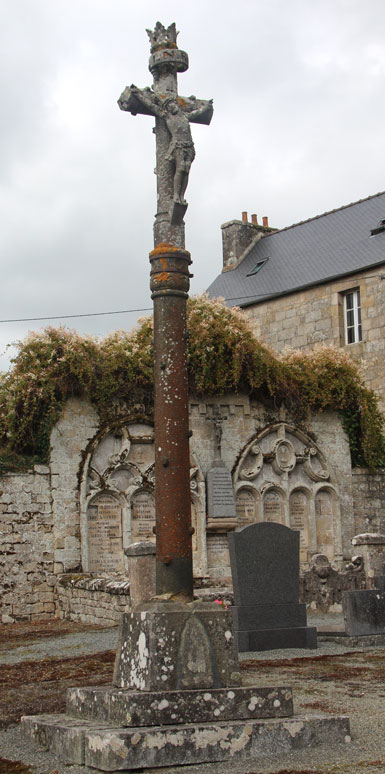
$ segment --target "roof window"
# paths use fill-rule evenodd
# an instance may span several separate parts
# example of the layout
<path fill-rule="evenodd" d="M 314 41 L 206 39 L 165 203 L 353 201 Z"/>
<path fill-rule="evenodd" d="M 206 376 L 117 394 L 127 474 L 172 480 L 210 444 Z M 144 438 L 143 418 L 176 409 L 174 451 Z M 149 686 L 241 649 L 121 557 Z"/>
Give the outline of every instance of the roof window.
<path fill-rule="evenodd" d="M 269 259 L 269 257 L 266 257 L 266 258 L 259 261 L 257 263 L 254 267 L 246 276 L 248 277 L 257 274 L 260 270 L 266 263 Z"/>
<path fill-rule="evenodd" d="M 385 231 L 385 218 L 381 220 L 380 220 L 376 228 L 375 228 L 371 230 L 371 236 L 374 236 Z"/>

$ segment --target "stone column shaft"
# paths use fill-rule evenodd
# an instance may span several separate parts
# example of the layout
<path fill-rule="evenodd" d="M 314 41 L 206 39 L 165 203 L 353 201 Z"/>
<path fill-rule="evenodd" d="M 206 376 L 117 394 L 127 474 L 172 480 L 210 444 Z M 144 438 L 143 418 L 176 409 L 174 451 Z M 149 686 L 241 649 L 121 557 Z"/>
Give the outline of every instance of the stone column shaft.
<path fill-rule="evenodd" d="M 186 303 L 188 294 L 190 254 L 169 244 L 161 244 L 150 253 L 152 298 L 154 302 L 154 358 L 155 404 L 155 491 L 156 513 L 156 594 L 170 593 L 192 598 L 193 581 L 192 566 L 192 546 L 189 448 L 188 385 L 186 346 L 187 340 L 186 317 Z"/>

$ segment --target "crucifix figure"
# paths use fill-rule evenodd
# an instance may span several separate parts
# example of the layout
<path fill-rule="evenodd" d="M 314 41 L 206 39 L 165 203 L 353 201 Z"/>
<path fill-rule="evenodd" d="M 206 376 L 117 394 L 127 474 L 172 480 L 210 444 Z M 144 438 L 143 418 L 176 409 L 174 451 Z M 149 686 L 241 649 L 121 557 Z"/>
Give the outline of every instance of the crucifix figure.
<path fill-rule="evenodd" d="M 149 68 L 153 76 L 153 87 L 140 89 L 133 84 L 125 89 L 118 101 L 119 107 L 133 115 L 138 113 L 155 116 L 156 152 L 157 160 L 155 172 L 157 176 L 158 209 L 154 226 L 154 241 L 155 247 L 160 243 L 168 243 L 184 248 L 184 226 L 183 219 L 187 206 L 185 196 L 191 165 L 195 156 L 195 151 L 189 123 L 210 123 L 213 112 L 212 100 L 200 100 L 193 96 L 187 98 L 178 96 L 177 73 L 188 69 L 188 55 L 178 48 L 176 43 L 177 33 L 175 24 L 171 24 L 167 29 L 158 21 L 154 31 L 147 30 L 151 43 L 151 54 Z"/>
<path fill-rule="evenodd" d="M 219 407 L 216 405 L 214 405 L 213 410 L 213 415 L 206 418 L 208 421 L 212 421 L 214 425 L 215 431 L 215 445 L 214 462 L 221 460 L 221 444 L 223 431 L 222 429 L 222 425 L 225 420 L 227 420 L 227 416 L 221 414 Z"/>

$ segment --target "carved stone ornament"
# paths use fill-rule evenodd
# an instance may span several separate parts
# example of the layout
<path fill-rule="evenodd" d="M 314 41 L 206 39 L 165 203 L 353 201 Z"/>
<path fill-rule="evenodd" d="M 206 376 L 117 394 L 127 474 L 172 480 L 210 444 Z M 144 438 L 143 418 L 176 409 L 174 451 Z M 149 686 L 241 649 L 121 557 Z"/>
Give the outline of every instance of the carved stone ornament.
<path fill-rule="evenodd" d="M 286 439 L 284 440 L 278 440 L 274 446 L 272 460 L 272 466 L 274 471 L 279 475 L 290 472 L 295 468 L 296 462 L 296 455 L 292 443 Z"/>
<path fill-rule="evenodd" d="M 328 470 L 324 468 L 319 456 L 317 449 L 314 447 L 306 447 L 303 454 L 304 464 L 304 469 L 306 473 L 312 481 L 316 482 L 328 480 L 330 478 L 330 474 Z M 317 467 L 312 463 L 312 459 L 317 463 Z"/>
<path fill-rule="evenodd" d="M 241 466 L 240 479 L 247 480 L 251 480 L 257 477 L 262 469 L 263 465 L 263 454 L 260 447 L 255 443 L 250 449 L 247 454 L 243 461 Z"/>

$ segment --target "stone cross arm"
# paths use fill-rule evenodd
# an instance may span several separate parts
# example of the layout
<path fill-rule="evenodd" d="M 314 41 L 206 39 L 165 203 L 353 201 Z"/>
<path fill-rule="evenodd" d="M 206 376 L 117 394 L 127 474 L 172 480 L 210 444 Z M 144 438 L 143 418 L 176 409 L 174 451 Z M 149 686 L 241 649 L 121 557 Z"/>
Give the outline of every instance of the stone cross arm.
<path fill-rule="evenodd" d="M 158 95 L 150 88 L 140 89 L 132 84 L 124 90 L 119 99 L 118 104 L 121 110 L 129 112 L 133 115 L 140 114 L 156 116 L 162 117 L 165 109 L 163 102 L 168 101 L 171 97 L 177 101 L 179 108 L 183 111 L 190 122 L 209 125 L 213 114 L 213 101 L 197 99 L 195 96 L 186 97 L 176 96 L 168 94 L 162 95 Z"/>

